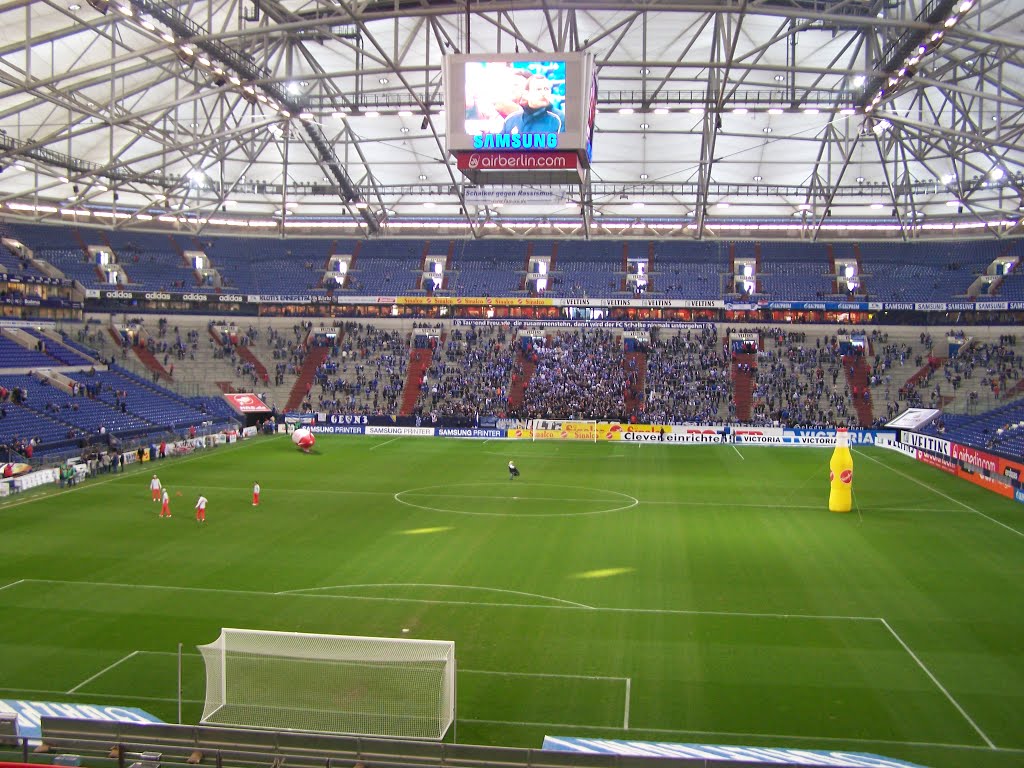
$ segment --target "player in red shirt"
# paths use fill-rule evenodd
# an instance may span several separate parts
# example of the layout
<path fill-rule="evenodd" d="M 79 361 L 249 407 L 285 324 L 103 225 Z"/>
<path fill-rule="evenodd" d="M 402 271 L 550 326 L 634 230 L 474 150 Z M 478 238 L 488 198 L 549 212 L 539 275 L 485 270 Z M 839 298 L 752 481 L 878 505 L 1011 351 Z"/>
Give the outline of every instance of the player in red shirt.
<path fill-rule="evenodd" d="M 152 501 L 156 502 L 161 499 L 161 491 L 162 485 L 156 474 L 154 474 L 151 480 L 150 486 L 151 490 Z"/>
<path fill-rule="evenodd" d="M 172 516 L 169 509 L 169 495 L 167 489 L 165 488 L 162 490 L 160 518 L 166 517 L 169 518 Z"/>
<path fill-rule="evenodd" d="M 261 488 L 258 482 L 254 483 L 253 490 L 253 495 L 252 506 L 258 506 L 259 502 L 259 497 Z"/>
<path fill-rule="evenodd" d="M 202 495 L 198 498 L 195 510 L 196 508 L 196 519 L 198 522 L 205 523 L 205 512 L 208 499 Z"/>

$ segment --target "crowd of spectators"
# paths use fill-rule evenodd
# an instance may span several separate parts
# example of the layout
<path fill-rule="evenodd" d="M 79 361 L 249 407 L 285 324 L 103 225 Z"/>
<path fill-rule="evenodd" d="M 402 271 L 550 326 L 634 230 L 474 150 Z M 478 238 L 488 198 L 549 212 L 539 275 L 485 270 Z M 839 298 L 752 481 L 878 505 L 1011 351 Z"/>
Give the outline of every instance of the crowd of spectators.
<path fill-rule="evenodd" d="M 431 364 L 423 380 L 415 414 L 435 420 L 440 417 L 474 419 L 482 415 L 505 416 L 514 357 L 513 351 L 514 331 L 504 325 L 489 325 L 464 329 L 456 328 L 442 340 L 434 352 Z"/>
<path fill-rule="evenodd" d="M 625 358 L 622 340 L 612 331 L 587 329 L 558 333 L 548 337 L 528 351 L 536 363 L 536 367 L 515 415 L 521 418 L 556 418 L 625 420 L 627 416 L 625 402 L 633 383 Z"/>
<path fill-rule="evenodd" d="M 409 336 L 395 330 L 386 330 L 362 323 L 350 322 L 344 324 L 339 338 L 326 359 L 317 369 L 312 387 L 318 387 L 317 410 L 330 413 L 370 415 L 390 415 L 398 413 L 405 382 L 409 356 Z M 307 395 L 311 401 L 312 392 Z"/>
<path fill-rule="evenodd" d="M 645 380 L 645 407 L 639 418 L 646 423 L 692 422 L 713 422 L 725 420 L 732 406 L 733 383 L 731 377 L 729 353 L 721 348 L 715 327 L 697 331 L 689 331 L 662 338 L 654 332 L 647 354 L 647 370 Z"/>

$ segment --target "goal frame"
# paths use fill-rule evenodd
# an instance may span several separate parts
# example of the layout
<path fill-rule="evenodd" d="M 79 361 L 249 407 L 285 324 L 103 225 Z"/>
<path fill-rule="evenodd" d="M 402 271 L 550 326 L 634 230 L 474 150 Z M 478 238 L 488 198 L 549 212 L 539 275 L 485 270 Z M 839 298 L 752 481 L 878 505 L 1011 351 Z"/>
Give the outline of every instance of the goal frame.
<path fill-rule="evenodd" d="M 262 730 L 325 734 L 334 734 L 408 740 L 441 741 L 456 724 L 456 680 L 457 666 L 454 641 L 312 633 L 232 628 L 222 628 L 220 634 L 213 642 L 198 646 L 206 671 L 206 692 L 200 724 L 222 727 L 238 727 Z M 429 661 L 441 664 L 442 681 L 438 691 L 436 714 L 437 726 L 436 736 L 424 733 L 404 734 L 361 729 L 340 729 L 336 730 L 242 723 L 212 719 L 220 711 L 231 704 L 228 700 L 228 662 L 232 649 L 228 642 L 231 635 L 243 635 L 250 638 L 285 638 L 296 640 L 351 642 L 353 649 L 362 644 L 365 649 L 371 644 L 402 648 L 434 649 L 439 655 L 429 659 L 406 659 L 410 663 Z M 212 654 L 216 657 L 217 686 L 211 686 L 210 664 Z M 334 658 L 324 655 L 321 659 L 326 662 L 373 661 L 367 657 L 354 659 Z M 275 658 L 295 660 L 301 657 L 267 653 L 264 657 L 270 660 Z M 251 651 L 234 649 L 236 653 L 252 655 Z M 316 661 L 314 657 L 302 661 Z M 211 691 L 216 694 L 211 702 Z"/>

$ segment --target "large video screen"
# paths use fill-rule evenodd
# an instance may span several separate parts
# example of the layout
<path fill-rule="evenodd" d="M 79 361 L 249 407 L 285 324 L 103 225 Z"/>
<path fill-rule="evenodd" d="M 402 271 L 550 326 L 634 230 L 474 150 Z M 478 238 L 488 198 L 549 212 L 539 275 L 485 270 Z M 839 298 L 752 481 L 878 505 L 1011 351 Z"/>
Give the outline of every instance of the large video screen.
<path fill-rule="evenodd" d="M 498 54 L 454 55 L 445 57 L 444 68 L 448 148 L 454 150 L 538 151 L 551 150 L 573 150 L 583 152 L 589 157 L 595 94 L 593 57 L 588 54 L 570 53 L 535 54 Z"/>
<path fill-rule="evenodd" d="M 471 61 L 465 63 L 465 114 L 464 133 L 475 136 L 482 133 L 501 134 L 552 134 L 565 133 L 566 96 L 565 61 L 542 61 L 500 62 Z"/>

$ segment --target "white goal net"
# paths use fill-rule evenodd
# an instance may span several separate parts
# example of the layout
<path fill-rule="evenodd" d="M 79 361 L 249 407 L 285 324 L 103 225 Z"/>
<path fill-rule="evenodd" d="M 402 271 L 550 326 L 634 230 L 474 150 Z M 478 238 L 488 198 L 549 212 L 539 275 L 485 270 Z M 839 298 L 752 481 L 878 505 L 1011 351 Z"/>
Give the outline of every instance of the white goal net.
<path fill-rule="evenodd" d="M 202 723 L 236 726 L 417 739 L 442 739 L 455 718 L 455 642 L 281 632 L 224 628 L 216 641 L 199 647 L 206 667 L 206 695 Z"/>

